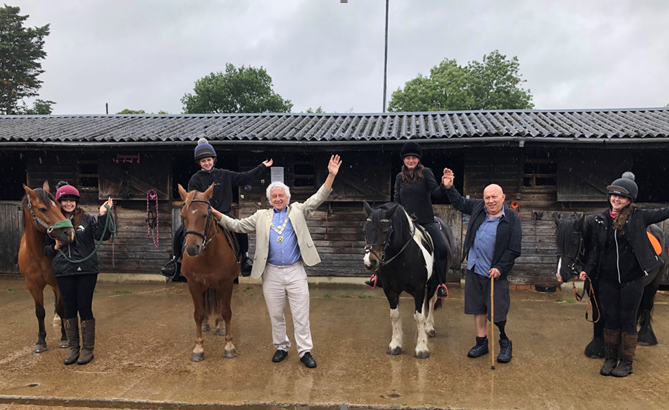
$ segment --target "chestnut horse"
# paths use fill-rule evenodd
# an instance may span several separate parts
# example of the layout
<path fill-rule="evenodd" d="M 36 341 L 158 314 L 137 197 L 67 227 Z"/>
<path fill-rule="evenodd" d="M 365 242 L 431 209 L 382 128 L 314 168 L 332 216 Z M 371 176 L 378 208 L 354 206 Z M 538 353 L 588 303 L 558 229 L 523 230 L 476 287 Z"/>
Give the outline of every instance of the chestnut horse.
<path fill-rule="evenodd" d="M 184 203 L 180 214 L 183 221 L 185 236 L 181 271 L 187 281 L 194 305 L 194 317 L 196 324 L 196 339 L 191 361 L 198 362 L 204 360 L 204 355 L 202 331 L 209 329 L 208 318 L 211 315 L 216 317 L 216 335 L 225 337 L 226 342 L 224 358 L 235 358 L 236 354 L 230 323 L 232 315 L 231 300 L 234 280 L 239 276 L 240 269 L 229 232 L 220 227 L 212 214 L 212 208 L 209 202 L 213 192 L 214 183 L 203 193 L 196 191 L 188 192 L 179 184 L 179 193 Z M 225 321 L 225 329 L 222 328 Z"/>
<path fill-rule="evenodd" d="M 64 217 L 59 206 L 50 192 L 49 184 L 45 181 L 42 188 L 33 190 L 24 185 L 26 194 L 22 202 L 22 221 L 24 230 L 19 249 L 18 262 L 19 269 L 25 280 L 26 285 L 35 302 L 35 312 L 38 322 L 38 338 L 33 352 L 40 353 L 47 350 L 45 324 L 44 289 L 47 285 L 51 286 L 55 296 L 57 313 L 62 318 L 64 313 L 62 300 L 52 268 L 52 259 L 44 255 L 43 248 L 44 235 L 48 234 L 64 244 L 72 243 L 74 236 L 74 230 L 70 221 Z M 61 320 L 61 338 L 59 348 L 68 348 L 66 336 Z"/>

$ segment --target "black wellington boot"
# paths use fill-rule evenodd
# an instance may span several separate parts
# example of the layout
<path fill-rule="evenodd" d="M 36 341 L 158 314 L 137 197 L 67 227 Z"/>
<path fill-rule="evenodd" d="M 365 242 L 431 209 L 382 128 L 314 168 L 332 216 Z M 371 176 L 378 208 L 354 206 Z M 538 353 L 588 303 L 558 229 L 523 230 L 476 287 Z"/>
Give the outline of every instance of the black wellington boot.
<path fill-rule="evenodd" d="M 604 376 L 609 376 L 615 368 L 618 363 L 619 350 L 620 344 L 620 330 L 614 330 L 604 329 L 604 337 L 605 357 L 606 359 L 599 373 Z"/>
<path fill-rule="evenodd" d="M 77 317 L 70 319 L 64 319 L 63 325 L 65 329 L 69 350 L 64 361 L 64 365 L 70 365 L 76 362 L 79 357 L 80 353 L 80 341 L 78 319 Z"/>
<path fill-rule="evenodd" d="M 80 365 L 84 365 L 90 362 L 94 357 L 93 350 L 94 352 L 95 338 L 95 318 L 90 320 L 84 321 L 81 322 L 82 344 L 82 349 L 77 363 Z"/>

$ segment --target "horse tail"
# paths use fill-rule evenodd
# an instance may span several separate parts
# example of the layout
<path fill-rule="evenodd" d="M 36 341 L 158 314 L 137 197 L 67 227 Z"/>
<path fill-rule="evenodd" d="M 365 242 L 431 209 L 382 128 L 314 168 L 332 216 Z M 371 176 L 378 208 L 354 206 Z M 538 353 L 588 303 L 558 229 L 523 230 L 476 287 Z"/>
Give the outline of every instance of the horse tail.
<path fill-rule="evenodd" d="M 441 231 L 443 234 L 447 245 L 449 266 L 446 268 L 449 268 L 457 259 L 457 247 L 451 227 L 442 219 L 438 217 L 436 217 L 437 222 L 441 225 Z"/>
<path fill-rule="evenodd" d="M 216 305 L 216 289 L 210 288 L 205 291 L 204 304 L 204 309 L 208 316 L 209 317 L 214 317 L 215 313 Z"/>

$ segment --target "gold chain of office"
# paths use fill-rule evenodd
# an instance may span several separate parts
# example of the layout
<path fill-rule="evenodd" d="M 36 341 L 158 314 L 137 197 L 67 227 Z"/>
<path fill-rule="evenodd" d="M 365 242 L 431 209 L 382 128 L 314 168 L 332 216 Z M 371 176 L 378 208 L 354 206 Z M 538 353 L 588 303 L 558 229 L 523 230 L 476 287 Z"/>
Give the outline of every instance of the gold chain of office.
<path fill-rule="evenodd" d="M 271 211 L 269 212 L 268 213 L 268 220 L 270 224 L 270 228 L 279 235 L 277 238 L 277 242 L 281 243 L 283 242 L 283 238 L 282 233 L 284 230 L 287 224 L 288 218 L 288 214 L 287 212 L 286 217 L 283 222 L 279 227 L 275 227 L 272 222 L 272 218 L 273 212 Z"/>

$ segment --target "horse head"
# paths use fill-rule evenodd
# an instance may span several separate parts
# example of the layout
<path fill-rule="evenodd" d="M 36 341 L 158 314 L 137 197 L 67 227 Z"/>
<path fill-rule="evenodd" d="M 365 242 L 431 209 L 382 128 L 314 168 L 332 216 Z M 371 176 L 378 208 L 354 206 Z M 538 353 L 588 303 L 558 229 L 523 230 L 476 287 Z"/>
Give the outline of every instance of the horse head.
<path fill-rule="evenodd" d="M 198 191 L 187 192 L 179 183 L 178 187 L 180 196 L 183 201 L 182 209 L 180 215 L 184 224 L 185 238 L 184 249 L 190 257 L 197 257 L 207 245 L 211 230 L 216 228 L 216 222 L 213 217 L 209 201 L 213 193 L 214 183 L 203 193 Z"/>
<path fill-rule="evenodd" d="M 557 216 L 555 216 L 556 229 L 555 234 L 556 243 L 558 251 L 558 263 L 557 272 L 565 283 L 575 276 L 579 274 L 583 268 L 584 261 L 586 228 L 586 218 L 584 214 L 582 217 L 574 217 L 563 221 Z"/>
<path fill-rule="evenodd" d="M 378 270 L 382 263 L 385 256 L 386 249 L 390 243 L 392 234 L 392 219 L 398 208 L 398 204 L 389 203 L 382 206 L 375 210 L 365 201 L 364 208 L 367 215 L 367 219 L 364 227 L 366 244 L 364 261 L 365 267 L 369 270 Z"/>
<path fill-rule="evenodd" d="M 50 186 L 46 180 L 42 187 L 34 190 L 24 185 L 23 186 L 26 193 L 22 202 L 24 232 L 30 231 L 45 233 L 64 244 L 70 244 L 74 239 L 74 229 L 71 222 L 62 214 L 60 206 L 50 192 Z"/>

